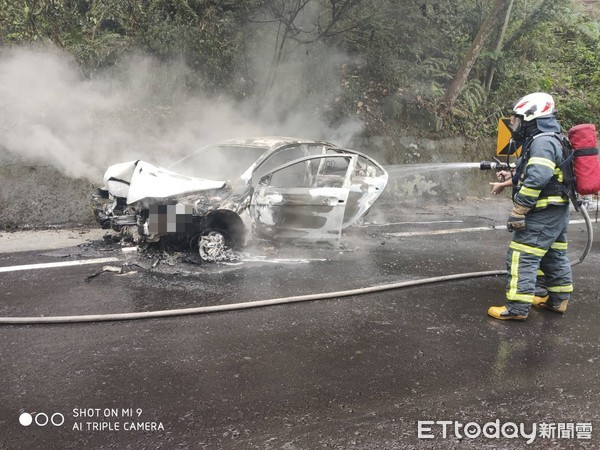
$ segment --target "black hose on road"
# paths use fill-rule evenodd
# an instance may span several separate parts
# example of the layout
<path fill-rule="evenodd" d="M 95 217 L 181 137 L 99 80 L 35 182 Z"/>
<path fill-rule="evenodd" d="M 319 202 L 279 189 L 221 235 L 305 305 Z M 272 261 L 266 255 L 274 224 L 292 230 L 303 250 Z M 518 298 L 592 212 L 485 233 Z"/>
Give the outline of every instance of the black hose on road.
<path fill-rule="evenodd" d="M 120 313 L 96 315 L 63 316 L 45 317 L 0 317 L 0 324 L 27 324 L 72 323 L 128 320 L 155 318 L 200 314 L 229 311 L 308 301 L 321 300 L 359 295 L 387 290 L 423 285 L 446 281 L 499 275 L 503 275 L 507 271 L 488 271 L 484 272 L 475 272 L 414 280 L 383 285 L 342 291 L 305 295 L 230 304 L 178 309 L 129 313 Z"/>

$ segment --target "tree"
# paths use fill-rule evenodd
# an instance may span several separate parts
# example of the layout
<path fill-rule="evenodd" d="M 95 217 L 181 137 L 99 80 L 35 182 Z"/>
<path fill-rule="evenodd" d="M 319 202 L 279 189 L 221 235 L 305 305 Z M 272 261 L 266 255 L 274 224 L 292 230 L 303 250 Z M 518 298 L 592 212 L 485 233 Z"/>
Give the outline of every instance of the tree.
<path fill-rule="evenodd" d="M 558 9 L 564 6 L 565 0 L 543 0 L 527 14 L 520 25 L 505 43 L 504 48 L 510 48 L 524 36 L 525 36 L 538 26 L 543 23 L 551 19 L 552 15 L 556 13 Z"/>
<path fill-rule="evenodd" d="M 505 14 L 505 18 L 499 33 L 499 35 L 496 43 L 495 52 L 497 58 L 499 54 L 502 51 L 504 39 L 509 22 L 511 14 L 512 7 L 514 3 L 514 0 L 510 0 L 508 7 Z M 490 66 L 487 73 L 485 85 L 486 89 L 486 94 L 489 94 L 493 81 L 495 73 L 495 66 L 493 62 Z"/>
<path fill-rule="evenodd" d="M 346 34 L 356 27 L 362 16 L 353 21 L 349 19 L 364 0 L 262 0 L 263 10 L 259 13 L 260 17 L 253 19 L 254 23 L 276 26 L 274 51 L 271 62 L 265 94 L 268 95 L 276 81 L 279 68 L 293 48 L 289 48 L 290 41 L 297 46 L 308 46 L 319 41 L 329 40 L 337 36 Z"/>
<path fill-rule="evenodd" d="M 466 83 L 471 70 L 475 64 L 487 40 L 495 28 L 495 21 L 502 13 L 503 9 L 507 8 L 511 0 L 495 0 L 488 15 L 480 27 L 478 32 L 465 54 L 464 58 L 446 92 L 443 102 L 445 105 L 444 113 L 447 114 L 452 110 L 457 99 Z"/>

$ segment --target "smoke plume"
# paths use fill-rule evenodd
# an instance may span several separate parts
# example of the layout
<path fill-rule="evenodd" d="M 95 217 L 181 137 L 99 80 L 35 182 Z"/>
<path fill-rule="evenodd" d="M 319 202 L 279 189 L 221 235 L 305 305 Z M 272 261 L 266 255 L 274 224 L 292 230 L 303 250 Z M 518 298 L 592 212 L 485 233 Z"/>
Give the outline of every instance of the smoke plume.
<path fill-rule="evenodd" d="M 280 135 L 329 140 L 344 145 L 362 128 L 359 121 L 349 121 L 332 129 L 322 120 L 320 112 L 330 103 L 340 86 L 334 70 L 343 62 L 343 56 L 326 55 L 327 65 L 316 63 L 306 54 L 290 59 L 279 67 L 277 76 L 265 95 L 252 95 L 240 102 L 224 95 L 216 97 L 197 91 L 191 92 L 185 81 L 191 70 L 182 62 L 161 62 L 141 53 L 129 53 L 120 63 L 106 71 L 86 77 L 70 56 L 54 47 L 20 47 L 0 51 L 0 148 L 36 164 L 54 166 L 68 176 L 85 178 L 98 183 L 107 165 L 139 158 L 164 166 L 208 143 L 230 138 L 270 135 Z M 260 73 L 261 61 L 258 57 L 254 69 L 257 83 L 267 83 L 265 75 Z M 325 52 L 325 48 L 315 50 Z"/>

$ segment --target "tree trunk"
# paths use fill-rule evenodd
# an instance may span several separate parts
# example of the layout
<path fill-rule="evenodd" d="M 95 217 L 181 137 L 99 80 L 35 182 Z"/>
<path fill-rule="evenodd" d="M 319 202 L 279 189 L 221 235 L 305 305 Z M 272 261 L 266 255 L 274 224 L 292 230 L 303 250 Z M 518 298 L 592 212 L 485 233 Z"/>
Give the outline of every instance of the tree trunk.
<path fill-rule="evenodd" d="M 529 32 L 541 23 L 547 17 L 554 12 L 554 6 L 557 0 L 544 0 L 534 11 L 527 15 L 516 31 L 514 33 L 507 41 L 504 45 L 504 49 L 508 49 L 512 47 L 514 43 L 518 41 L 524 34 Z"/>
<path fill-rule="evenodd" d="M 481 52 L 486 41 L 494 29 L 494 22 L 501 14 L 503 9 L 508 7 L 511 0 L 495 0 L 488 15 L 482 24 L 477 34 L 466 53 L 464 58 L 460 66 L 449 87 L 443 100 L 445 104 L 445 113 L 448 114 L 454 106 L 457 99 L 465 85 L 471 70 L 476 62 Z"/>
<path fill-rule="evenodd" d="M 514 3 L 514 0 L 510 0 L 506 13 L 504 22 L 501 29 L 496 45 L 495 52 L 496 56 L 501 52 L 503 45 L 504 38 L 507 30 L 510 18 L 512 7 Z M 495 73 L 495 67 L 496 61 L 490 65 L 486 78 L 486 96 L 490 92 L 494 77 Z"/>

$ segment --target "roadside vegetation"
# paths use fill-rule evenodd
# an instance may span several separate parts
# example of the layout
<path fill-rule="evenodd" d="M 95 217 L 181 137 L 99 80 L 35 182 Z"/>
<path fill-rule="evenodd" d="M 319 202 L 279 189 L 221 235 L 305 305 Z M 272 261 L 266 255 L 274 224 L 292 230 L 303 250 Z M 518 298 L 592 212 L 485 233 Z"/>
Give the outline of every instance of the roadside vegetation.
<path fill-rule="evenodd" d="M 0 47 L 49 42 L 72 55 L 87 78 L 109 69 L 132 52 L 143 52 L 164 61 L 183 61 L 190 70 L 183 82 L 187 89 L 236 98 L 268 98 L 290 72 L 283 69 L 292 61 L 311 60 L 311 69 L 302 74 L 304 82 L 287 88 L 302 89 L 309 95 L 319 94 L 319 89 L 331 89 L 323 80 L 334 77 L 338 92 L 328 104 L 314 106 L 316 112 L 332 124 L 356 116 L 366 124 L 365 134 L 388 135 L 407 129 L 422 135 L 462 135 L 474 138 L 495 135 L 497 121 L 520 95 L 535 91 L 545 91 L 555 95 L 564 127 L 581 122 L 600 122 L 600 18 L 593 2 L 564 0 L 125 0 L 0 0 Z M 327 71 L 334 51 L 335 71 Z"/>

